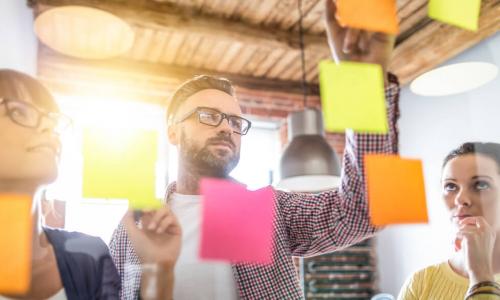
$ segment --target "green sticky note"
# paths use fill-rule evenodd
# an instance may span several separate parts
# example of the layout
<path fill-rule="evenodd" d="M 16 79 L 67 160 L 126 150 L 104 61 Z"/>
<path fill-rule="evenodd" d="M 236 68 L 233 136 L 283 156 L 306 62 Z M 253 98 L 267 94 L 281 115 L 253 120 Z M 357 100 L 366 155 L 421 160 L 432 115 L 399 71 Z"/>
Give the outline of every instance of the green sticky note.
<path fill-rule="evenodd" d="M 344 132 L 345 129 L 352 129 L 357 132 L 370 133 L 377 133 L 384 134 L 388 132 L 387 112 L 386 111 L 383 72 L 381 65 L 350 62 L 345 62 L 338 64 L 332 61 L 325 60 L 320 62 L 319 67 L 320 90 L 325 129 L 330 132 Z"/>
<path fill-rule="evenodd" d="M 118 129 L 114 131 L 89 128 L 84 130 L 83 147 L 83 197 L 88 198 L 127 199 L 131 208 L 138 209 L 151 209 L 161 207 L 161 202 L 155 197 L 155 173 L 158 149 L 158 137 L 156 131 L 146 130 Z"/>
<path fill-rule="evenodd" d="M 473 31 L 477 31 L 481 4 L 481 0 L 430 0 L 429 3 L 428 14 L 430 18 L 446 23 L 462 28 Z"/>

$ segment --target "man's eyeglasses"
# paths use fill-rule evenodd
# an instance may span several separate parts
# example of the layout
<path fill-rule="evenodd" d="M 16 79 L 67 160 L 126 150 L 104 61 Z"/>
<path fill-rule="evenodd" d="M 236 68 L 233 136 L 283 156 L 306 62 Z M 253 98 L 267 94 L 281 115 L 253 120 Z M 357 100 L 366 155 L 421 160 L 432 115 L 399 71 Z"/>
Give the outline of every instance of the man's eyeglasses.
<path fill-rule="evenodd" d="M 180 123 L 197 114 L 199 122 L 203 124 L 216 127 L 220 125 L 224 119 L 227 119 L 229 124 L 235 134 L 246 135 L 251 127 L 251 122 L 244 118 L 238 116 L 225 114 L 213 108 L 205 107 L 198 107 L 188 113 L 176 123 Z"/>
<path fill-rule="evenodd" d="M 4 98 L 0 98 L 0 105 L 4 105 L 8 116 L 13 122 L 21 126 L 36 129 L 41 125 L 43 118 L 47 118 L 54 123 L 54 131 L 60 134 L 72 126 L 72 120 L 65 115 L 57 112 L 45 112 L 30 103 L 18 100 L 13 100 Z"/>

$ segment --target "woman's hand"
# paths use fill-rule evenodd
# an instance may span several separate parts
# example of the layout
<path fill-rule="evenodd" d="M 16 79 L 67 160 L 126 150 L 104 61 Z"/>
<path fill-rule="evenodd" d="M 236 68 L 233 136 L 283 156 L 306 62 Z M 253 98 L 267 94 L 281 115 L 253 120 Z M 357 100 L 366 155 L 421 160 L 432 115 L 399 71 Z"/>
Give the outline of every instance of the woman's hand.
<path fill-rule="evenodd" d="M 179 256 L 181 247 L 181 242 L 182 234 L 181 227 L 176 217 L 169 207 L 164 207 L 158 210 L 142 212 L 139 225 L 136 224 L 133 211 L 128 211 L 124 217 L 123 222 L 133 246 L 138 256 L 143 264 L 156 263 L 173 267 Z"/>
<path fill-rule="evenodd" d="M 493 249 L 496 237 L 495 232 L 483 217 L 469 217 L 459 221 L 459 230 L 456 237 L 455 244 L 456 249 L 463 249 L 465 267 L 468 274 L 469 274 L 470 286 L 482 281 L 494 281 L 494 277 L 492 267 Z"/>

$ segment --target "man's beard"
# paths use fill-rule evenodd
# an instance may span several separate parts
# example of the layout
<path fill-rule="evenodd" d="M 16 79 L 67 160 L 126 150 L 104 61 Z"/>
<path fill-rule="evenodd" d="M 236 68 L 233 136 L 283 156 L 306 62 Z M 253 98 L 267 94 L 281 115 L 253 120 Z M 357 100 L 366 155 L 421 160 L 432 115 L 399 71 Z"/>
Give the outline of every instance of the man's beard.
<path fill-rule="evenodd" d="M 195 167 L 202 176 L 221 178 L 227 178 L 230 172 L 235 168 L 239 161 L 240 155 L 230 137 L 226 136 L 220 134 L 216 137 L 208 139 L 204 146 L 200 150 L 191 139 L 187 138 L 184 132 L 181 137 L 180 146 L 180 156 L 182 161 L 187 162 L 187 166 Z M 218 141 L 222 141 L 229 143 L 233 146 L 233 154 L 222 157 L 214 155 L 214 154 L 209 148 L 210 144 Z"/>

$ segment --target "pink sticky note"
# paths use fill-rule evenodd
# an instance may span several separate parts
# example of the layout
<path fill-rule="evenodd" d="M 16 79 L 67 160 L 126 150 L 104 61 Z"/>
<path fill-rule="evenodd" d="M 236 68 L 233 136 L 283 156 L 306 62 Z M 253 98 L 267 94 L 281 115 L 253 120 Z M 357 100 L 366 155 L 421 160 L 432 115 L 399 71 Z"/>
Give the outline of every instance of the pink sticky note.
<path fill-rule="evenodd" d="M 268 187 L 255 191 L 248 191 L 244 186 L 228 181 L 216 179 L 203 179 L 201 183 L 201 192 L 203 199 L 201 236 L 200 247 L 200 258 L 204 259 L 229 261 L 233 263 L 247 263 L 272 264 L 274 205 L 274 193 L 272 188 Z"/>

